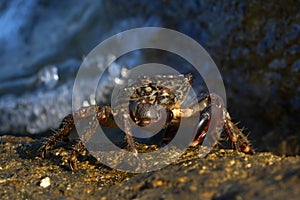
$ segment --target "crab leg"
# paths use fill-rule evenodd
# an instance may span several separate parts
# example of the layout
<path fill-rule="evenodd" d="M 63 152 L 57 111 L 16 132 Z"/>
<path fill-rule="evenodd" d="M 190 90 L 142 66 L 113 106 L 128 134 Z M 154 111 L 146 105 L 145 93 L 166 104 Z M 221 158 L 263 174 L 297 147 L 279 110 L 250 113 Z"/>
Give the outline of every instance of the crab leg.
<path fill-rule="evenodd" d="M 251 147 L 250 143 L 247 138 L 237 126 L 232 122 L 229 114 L 225 108 L 222 99 L 218 95 L 214 94 L 210 94 L 205 97 L 198 102 L 198 105 L 192 106 L 188 108 L 182 109 L 174 109 L 173 112 L 174 116 L 174 120 L 172 121 L 173 125 L 177 125 L 176 124 L 180 118 L 192 116 L 200 112 L 200 119 L 196 127 L 194 132 L 195 136 L 193 141 L 191 142 L 190 146 L 195 146 L 202 142 L 207 135 L 207 133 L 209 126 L 213 126 L 213 128 L 217 136 L 220 132 L 220 128 L 224 127 L 223 128 L 226 135 L 230 140 L 233 143 L 234 147 L 237 151 L 241 151 L 247 154 L 254 154 L 254 150 Z M 212 123 L 211 116 L 211 110 L 215 109 L 216 118 Z"/>
<path fill-rule="evenodd" d="M 124 125 L 125 139 L 128 146 L 130 150 L 132 150 L 135 156 L 137 156 L 138 152 L 134 144 L 134 141 L 133 136 L 131 132 L 129 118 L 130 116 L 126 114 L 123 115 Z"/>
<path fill-rule="evenodd" d="M 224 125 L 224 129 L 226 134 L 233 144 L 235 149 L 239 151 L 241 151 L 247 154 L 254 154 L 255 152 L 251 147 L 250 143 L 247 138 L 236 125 L 232 122 L 228 112 L 227 111 L 226 119 Z"/>
<path fill-rule="evenodd" d="M 202 142 L 204 139 L 206 135 L 208 126 L 209 126 L 210 118 L 210 113 L 206 111 L 206 112 L 201 113 L 200 120 L 196 127 L 195 126 L 195 131 L 196 135 L 194 139 L 190 145 L 191 146 L 195 146 Z"/>
<path fill-rule="evenodd" d="M 219 109 L 219 113 L 224 113 L 223 117 L 221 118 L 219 117 L 222 115 L 216 116 L 221 119 L 215 119 L 215 123 L 211 124 L 210 120 L 211 116 L 210 115 L 211 113 L 204 110 L 201 115 L 200 120 L 196 128 L 196 136 L 193 142 L 192 141 L 192 146 L 199 143 L 204 139 L 208 125 L 213 125 L 217 132 L 219 131 L 218 128 L 220 125 L 219 121 L 223 118 L 225 118 L 223 122 L 223 128 L 227 136 L 233 144 L 235 149 L 239 151 L 243 152 L 247 154 L 254 154 L 254 150 L 251 147 L 250 143 L 247 138 L 237 126 L 232 122 L 229 114 L 225 108 L 222 100 L 219 96 L 215 94 L 211 94 L 208 99 L 207 97 L 203 100 L 200 101 L 199 106 L 200 107 L 203 105 L 211 105 L 208 107 L 215 109 L 217 114 Z"/>
<path fill-rule="evenodd" d="M 54 145 L 59 141 L 60 141 L 68 136 L 70 132 L 74 127 L 75 125 L 74 121 L 73 116 L 72 114 L 69 114 L 63 119 L 59 128 L 56 132 L 55 130 L 55 134 L 48 139 L 43 145 L 41 148 L 41 157 L 44 158 L 48 156 L 48 151 L 53 148 Z"/>
<path fill-rule="evenodd" d="M 76 170 L 78 169 L 77 164 L 77 157 L 84 152 L 86 142 L 88 142 L 96 132 L 96 130 L 99 124 L 102 126 L 113 128 L 111 127 L 117 127 L 117 126 L 113 119 L 113 115 L 111 111 L 110 107 L 106 106 L 101 107 L 97 106 L 95 106 L 93 111 L 91 113 L 94 115 L 91 121 L 89 121 L 89 126 L 85 129 L 84 133 L 81 138 L 81 139 L 74 147 L 71 155 L 68 161 L 71 170 Z"/>
<path fill-rule="evenodd" d="M 95 131 L 95 127 L 97 127 L 99 121 L 100 126 L 111 127 L 117 127 L 113 119 L 113 116 L 111 110 L 108 106 L 99 107 L 101 106 L 91 106 L 85 107 L 80 109 L 74 113 L 74 117 L 72 114 L 67 115 L 62 121 L 60 126 L 53 136 L 52 136 L 45 142 L 41 148 L 41 155 L 43 159 L 47 156 L 49 150 L 52 149 L 57 142 L 62 140 L 67 137 L 75 126 L 78 120 L 82 119 L 86 119 L 95 115 L 92 120 L 91 124 L 95 125 L 85 129 L 85 133 L 83 138 L 80 138 L 84 141 L 79 141 L 79 143 L 74 146 L 74 150 L 69 160 L 69 163 L 72 170 L 77 168 L 75 164 L 77 159 L 78 155 L 83 152 L 84 148 L 83 142 L 89 141 L 93 135 Z M 75 123 L 74 118 L 76 121 Z"/>

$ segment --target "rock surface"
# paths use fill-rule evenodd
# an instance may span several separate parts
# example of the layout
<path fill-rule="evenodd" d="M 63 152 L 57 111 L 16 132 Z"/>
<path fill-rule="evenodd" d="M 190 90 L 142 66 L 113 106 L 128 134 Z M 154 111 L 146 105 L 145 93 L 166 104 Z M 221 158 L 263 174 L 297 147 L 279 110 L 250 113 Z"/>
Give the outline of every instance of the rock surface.
<path fill-rule="evenodd" d="M 299 156 L 282 157 L 267 153 L 258 153 L 252 156 L 230 150 L 215 149 L 205 158 L 199 160 L 197 148 L 190 149 L 176 162 L 158 171 L 140 174 L 134 174 L 117 171 L 104 166 L 97 162 L 90 156 L 80 156 L 79 169 L 76 173 L 69 170 L 66 162 L 70 147 L 63 148 L 64 143 L 60 143 L 56 149 L 52 150 L 48 159 L 41 159 L 37 154 L 42 140 L 24 137 L 2 136 L 0 140 L 0 193 L 1 199 L 101 199 L 213 199 L 217 200 L 224 199 L 289 199 L 294 200 L 299 199 L 300 193 L 299 187 L 300 181 L 300 160 Z"/>

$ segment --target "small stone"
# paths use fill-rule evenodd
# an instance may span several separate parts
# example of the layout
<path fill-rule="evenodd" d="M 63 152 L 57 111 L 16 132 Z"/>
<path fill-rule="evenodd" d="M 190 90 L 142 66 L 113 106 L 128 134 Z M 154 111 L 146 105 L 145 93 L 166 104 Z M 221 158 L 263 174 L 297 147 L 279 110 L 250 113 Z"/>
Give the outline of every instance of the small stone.
<path fill-rule="evenodd" d="M 163 181 L 161 180 L 157 180 L 153 182 L 152 183 L 153 187 L 159 187 L 163 185 Z"/>
<path fill-rule="evenodd" d="M 232 166 L 235 164 L 235 160 L 231 160 L 230 163 L 231 167 Z"/>
<path fill-rule="evenodd" d="M 49 186 L 50 186 L 51 182 L 50 184 L 50 178 L 48 177 L 44 177 L 46 178 L 41 179 L 40 184 L 41 187 L 45 188 Z"/>
<path fill-rule="evenodd" d="M 177 179 L 179 183 L 184 183 L 188 181 L 188 177 L 181 177 Z"/>
<path fill-rule="evenodd" d="M 219 152 L 219 153 L 224 154 L 226 153 L 224 149 L 220 149 Z"/>
<path fill-rule="evenodd" d="M 190 191 L 194 192 L 197 191 L 197 187 L 194 185 L 192 185 L 189 187 Z"/>
<path fill-rule="evenodd" d="M 278 181 L 282 180 L 283 176 L 283 175 L 280 174 L 280 175 L 275 176 L 274 180 Z"/>
<path fill-rule="evenodd" d="M 0 179 L 0 184 L 3 183 L 4 183 L 8 180 L 6 179 Z"/>

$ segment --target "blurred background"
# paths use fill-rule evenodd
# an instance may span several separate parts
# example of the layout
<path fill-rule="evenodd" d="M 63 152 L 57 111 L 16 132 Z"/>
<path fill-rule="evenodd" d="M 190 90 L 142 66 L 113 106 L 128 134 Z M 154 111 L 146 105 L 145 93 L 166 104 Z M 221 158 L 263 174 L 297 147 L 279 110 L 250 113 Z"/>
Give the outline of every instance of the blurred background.
<path fill-rule="evenodd" d="M 3 0 L 0 4 L 0 135 L 41 136 L 50 132 L 50 128 L 57 128 L 62 118 L 71 111 L 72 88 L 74 79 L 84 57 L 100 42 L 121 31 L 139 27 L 156 26 L 177 30 L 195 39 L 207 50 L 219 68 L 226 86 L 228 108 L 234 121 L 240 122 L 240 127 L 246 127 L 245 133 L 249 133 L 249 137 L 257 151 L 271 151 L 277 154 L 296 155 L 300 153 L 300 133 L 299 129 L 300 105 L 300 1 L 257 1 L 235 0 L 231 1 L 191 0 L 184 1 L 156 0 L 151 1 L 141 0 L 124 1 L 118 0 L 103 1 L 97 0 L 76 1 L 72 0 L 59 1 L 41 0 Z M 135 52 L 119 60 L 106 74 L 106 78 L 98 95 L 99 103 L 105 103 L 113 85 L 114 78 L 119 76 L 123 71 L 132 67 L 137 63 L 142 63 L 145 59 L 159 54 Z M 99 72 L 103 71 L 107 58 L 98 58 Z M 186 67 L 184 71 L 190 71 Z"/>

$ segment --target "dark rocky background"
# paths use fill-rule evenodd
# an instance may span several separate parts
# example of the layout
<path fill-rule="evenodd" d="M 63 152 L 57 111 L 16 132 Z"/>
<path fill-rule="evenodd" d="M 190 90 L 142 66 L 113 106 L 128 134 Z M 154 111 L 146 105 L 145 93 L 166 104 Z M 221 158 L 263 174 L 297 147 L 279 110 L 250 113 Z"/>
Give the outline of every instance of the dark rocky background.
<path fill-rule="evenodd" d="M 299 197 L 299 161 L 300 145 L 299 120 L 300 106 L 300 1 L 287 0 L 263 1 L 195 1 L 144 0 L 128 1 L 101 1 L 95 0 L 79 1 L 67 0 L 63 1 L 35 0 L 22 1 L 16 0 L 5 0 L 0 2 L 0 133 L 2 136 L 0 142 L 1 157 L 0 168 L 0 197 L 7 198 L 60 198 L 68 196 L 74 199 L 105 196 L 109 199 L 116 198 L 131 199 L 159 198 L 171 199 L 196 196 L 206 199 L 281 199 L 288 196 L 292 199 Z M 134 174 L 123 174 L 92 163 L 87 169 L 81 159 L 83 169 L 78 174 L 69 172 L 65 163 L 61 163 L 60 154 L 53 154 L 53 159 L 43 161 L 33 153 L 41 144 L 41 139 L 18 138 L 4 135 L 32 136 L 39 137 L 51 133 L 50 128 L 57 128 L 61 119 L 71 110 L 72 84 L 83 57 L 89 53 L 98 43 L 121 31 L 133 28 L 155 26 L 170 28 L 188 35 L 197 41 L 209 52 L 222 74 L 226 87 L 228 108 L 235 122 L 240 120 L 240 127 L 246 127 L 245 133 L 250 132 L 249 137 L 257 151 L 267 151 L 271 153 L 259 153 L 253 157 L 228 153 L 214 153 L 202 161 L 191 156 L 157 173 L 138 175 L 130 179 Z M 137 55 L 126 59 L 116 65 L 118 70 L 144 59 Z M 104 102 L 113 84 L 106 82 L 98 97 Z M 44 189 L 40 187 L 40 181 L 46 177 L 51 177 L 51 187 Z M 112 188 L 106 186 L 119 183 L 124 179 L 128 181 Z M 293 155 L 292 157 L 277 157 L 270 154 Z M 208 171 L 201 171 L 204 166 L 209 166 Z"/>

